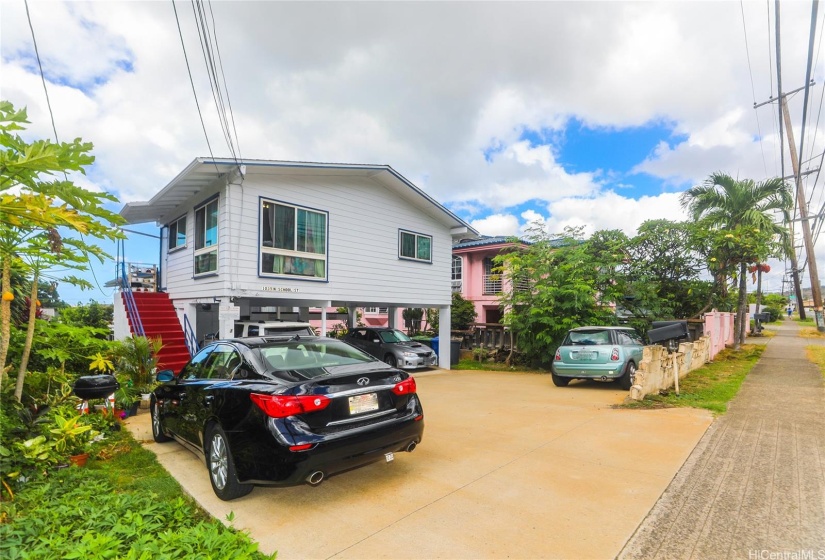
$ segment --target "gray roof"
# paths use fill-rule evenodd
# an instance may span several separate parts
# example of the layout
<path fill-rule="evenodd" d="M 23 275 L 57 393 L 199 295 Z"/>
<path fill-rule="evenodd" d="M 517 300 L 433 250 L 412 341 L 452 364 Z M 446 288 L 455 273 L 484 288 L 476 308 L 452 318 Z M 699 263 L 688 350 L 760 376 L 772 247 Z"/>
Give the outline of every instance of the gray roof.
<path fill-rule="evenodd" d="M 130 224 L 155 221 L 159 226 L 178 216 L 180 206 L 200 191 L 238 172 L 239 167 L 249 172 L 273 175 L 294 175 L 298 174 L 313 175 L 342 175 L 361 176 L 377 182 L 448 226 L 455 237 L 475 237 L 479 235 L 476 230 L 388 165 L 380 165 L 259 160 L 237 160 L 226 158 L 197 158 L 147 202 L 132 202 L 125 205 L 120 213 Z"/>

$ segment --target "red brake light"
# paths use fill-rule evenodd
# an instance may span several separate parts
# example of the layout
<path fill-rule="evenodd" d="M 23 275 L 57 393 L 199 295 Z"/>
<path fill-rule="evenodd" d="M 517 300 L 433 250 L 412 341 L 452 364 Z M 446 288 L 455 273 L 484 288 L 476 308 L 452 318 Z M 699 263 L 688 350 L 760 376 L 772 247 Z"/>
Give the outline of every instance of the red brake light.
<path fill-rule="evenodd" d="M 312 412 L 324 409 L 330 404 L 330 399 L 322 395 L 303 395 L 299 396 L 277 395 L 271 395 L 251 393 L 250 398 L 264 413 L 273 418 L 284 418 L 290 416 Z"/>
<path fill-rule="evenodd" d="M 392 388 L 392 392 L 397 395 L 402 396 L 400 395 L 411 394 L 416 393 L 416 383 L 413 377 L 409 377 L 409 378 L 403 381 L 398 383 Z"/>
<path fill-rule="evenodd" d="M 557 349 L 555 355 L 554 360 L 559 361 L 561 361 L 562 357 L 561 359 L 560 349 Z"/>
<path fill-rule="evenodd" d="M 619 359 L 619 349 L 617 348 L 613 348 L 610 359 L 613 361 L 618 361 Z"/>

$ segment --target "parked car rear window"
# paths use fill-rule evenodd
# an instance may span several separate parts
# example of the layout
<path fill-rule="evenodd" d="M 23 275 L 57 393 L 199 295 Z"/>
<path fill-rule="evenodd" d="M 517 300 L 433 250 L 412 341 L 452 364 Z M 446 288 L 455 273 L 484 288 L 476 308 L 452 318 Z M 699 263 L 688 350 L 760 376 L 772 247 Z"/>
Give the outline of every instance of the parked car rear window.
<path fill-rule="evenodd" d="M 564 345 L 610 345 L 610 332 L 607 330 L 588 330 L 586 331 L 570 331 L 567 336 L 563 344 Z"/>
<path fill-rule="evenodd" d="M 411 338 L 402 332 L 397 330 L 391 331 L 379 331 L 379 334 L 383 342 L 388 343 L 406 342 L 411 341 Z"/>
<path fill-rule="evenodd" d="M 349 345 L 338 341 L 319 341 L 315 342 L 301 341 L 290 341 L 282 344 L 260 347 L 261 354 L 271 371 L 290 370 L 312 368 L 322 368 L 356 364 L 376 361 L 372 357 Z M 324 371 L 319 371 L 317 375 L 323 375 Z"/>

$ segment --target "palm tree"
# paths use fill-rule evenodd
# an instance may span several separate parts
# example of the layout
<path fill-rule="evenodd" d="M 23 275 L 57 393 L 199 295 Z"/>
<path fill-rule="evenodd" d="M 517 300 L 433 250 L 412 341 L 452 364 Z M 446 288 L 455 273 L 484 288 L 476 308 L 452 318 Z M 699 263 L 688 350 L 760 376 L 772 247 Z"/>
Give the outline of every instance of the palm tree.
<path fill-rule="evenodd" d="M 776 177 L 756 184 L 753 180 L 737 180 L 726 174 L 717 172 L 713 174 L 701 185 L 695 186 L 683 193 L 680 199 L 681 205 L 691 214 L 693 219 L 707 224 L 710 228 L 731 231 L 745 227 L 769 233 L 784 239 L 787 230 L 774 220 L 775 212 L 783 213 L 792 207 L 793 199 L 789 188 L 782 179 Z M 737 326 L 734 346 L 738 348 L 744 342 L 746 310 L 746 260 L 739 260 L 739 298 L 737 310 Z"/>

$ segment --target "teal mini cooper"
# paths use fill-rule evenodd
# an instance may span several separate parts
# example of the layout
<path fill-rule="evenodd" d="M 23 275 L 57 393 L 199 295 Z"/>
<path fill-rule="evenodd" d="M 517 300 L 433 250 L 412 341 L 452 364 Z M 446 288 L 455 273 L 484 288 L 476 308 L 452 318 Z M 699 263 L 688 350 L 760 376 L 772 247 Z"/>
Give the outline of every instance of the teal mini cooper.
<path fill-rule="evenodd" d="M 561 346 L 557 349 L 551 366 L 553 383 L 560 388 L 566 386 L 573 379 L 618 380 L 622 389 L 627 390 L 633 385 L 637 368 L 642 359 L 644 343 L 641 337 L 632 327 L 587 326 L 573 329 L 568 332 Z"/>

